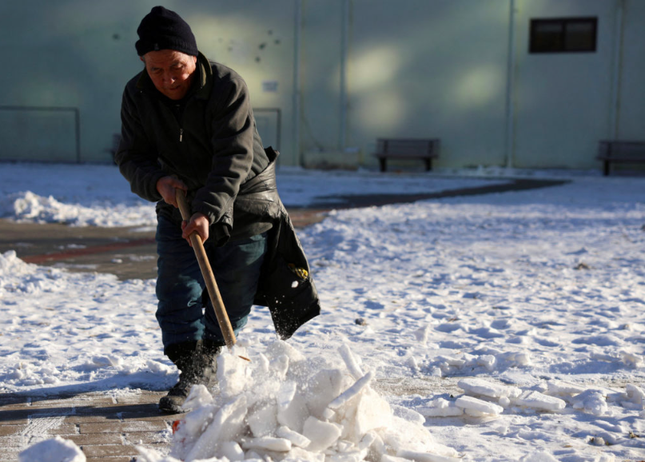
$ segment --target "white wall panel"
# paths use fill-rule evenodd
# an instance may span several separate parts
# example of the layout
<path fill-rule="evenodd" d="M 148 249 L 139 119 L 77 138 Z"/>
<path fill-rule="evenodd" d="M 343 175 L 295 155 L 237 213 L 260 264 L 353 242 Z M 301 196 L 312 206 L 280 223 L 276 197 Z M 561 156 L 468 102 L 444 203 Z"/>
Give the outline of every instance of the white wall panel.
<path fill-rule="evenodd" d="M 604 0 L 522 0 L 518 2 L 516 95 L 515 104 L 515 147 L 513 163 L 514 167 L 543 168 L 547 167 L 582 168 L 594 168 L 599 163 L 594 159 L 597 152 L 598 140 L 609 136 L 611 114 L 616 2 Z M 529 24 L 531 19 L 537 19 L 598 16 L 597 52 L 528 54 Z"/>

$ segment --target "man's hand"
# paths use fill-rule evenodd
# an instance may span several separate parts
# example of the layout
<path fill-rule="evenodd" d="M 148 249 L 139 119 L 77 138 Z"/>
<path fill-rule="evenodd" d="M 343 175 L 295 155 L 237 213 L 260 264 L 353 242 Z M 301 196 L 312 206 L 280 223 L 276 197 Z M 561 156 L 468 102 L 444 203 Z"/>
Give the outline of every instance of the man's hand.
<path fill-rule="evenodd" d="M 161 178 L 157 181 L 156 188 L 159 193 L 162 197 L 165 202 L 177 208 L 179 207 L 176 201 L 176 189 L 180 189 L 187 192 L 187 187 L 182 181 L 177 178 L 173 176 L 167 176 Z"/>
<path fill-rule="evenodd" d="M 202 242 L 205 242 L 209 237 L 209 229 L 210 223 L 207 217 L 203 214 L 198 212 L 192 215 L 189 222 L 183 220 L 182 225 L 182 237 L 187 240 L 189 244 L 192 247 L 190 240 L 190 236 L 193 232 L 197 232 L 201 238 Z"/>

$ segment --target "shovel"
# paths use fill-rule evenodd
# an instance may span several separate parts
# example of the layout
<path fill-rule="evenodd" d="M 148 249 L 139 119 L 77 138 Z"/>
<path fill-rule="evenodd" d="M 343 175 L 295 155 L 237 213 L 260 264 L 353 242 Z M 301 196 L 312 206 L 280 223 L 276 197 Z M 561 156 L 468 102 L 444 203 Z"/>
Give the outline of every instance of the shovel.
<path fill-rule="evenodd" d="M 227 347 L 231 351 L 236 342 L 236 338 L 222 299 L 211 267 L 206 254 L 201 238 L 197 232 L 193 232 L 189 237 L 198 261 L 199 265 L 216 317 Z M 176 188 L 176 200 L 180 210 L 183 221 L 189 221 L 191 216 L 190 210 L 186 200 L 185 191 Z"/>

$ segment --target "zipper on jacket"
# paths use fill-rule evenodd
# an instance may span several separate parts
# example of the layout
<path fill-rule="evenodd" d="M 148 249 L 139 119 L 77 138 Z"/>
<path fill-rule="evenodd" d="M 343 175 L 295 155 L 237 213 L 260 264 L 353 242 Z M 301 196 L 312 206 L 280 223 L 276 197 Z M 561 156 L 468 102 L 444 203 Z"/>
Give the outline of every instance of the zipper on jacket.
<path fill-rule="evenodd" d="M 179 135 L 179 142 L 181 143 L 183 139 L 183 128 L 180 128 Z"/>

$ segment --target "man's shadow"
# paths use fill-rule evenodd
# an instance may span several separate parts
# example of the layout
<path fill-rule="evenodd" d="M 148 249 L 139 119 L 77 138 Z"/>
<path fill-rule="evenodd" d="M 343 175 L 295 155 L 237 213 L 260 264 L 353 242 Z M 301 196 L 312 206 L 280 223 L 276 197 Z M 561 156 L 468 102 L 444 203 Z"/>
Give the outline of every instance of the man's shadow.
<path fill-rule="evenodd" d="M 0 393 L 0 424 L 20 424 L 32 419 L 51 417 L 93 416 L 119 420 L 138 419 L 165 415 L 158 410 L 158 402 L 161 392 L 167 391 L 174 381 L 174 377 L 161 373 L 156 381 L 148 370 L 129 375 L 127 384 L 116 385 L 114 377 L 104 379 L 93 382 L 29 390 L 12 393 Z M 159 387 L 151 387 L 151 383 L 159 384 Z"/>

